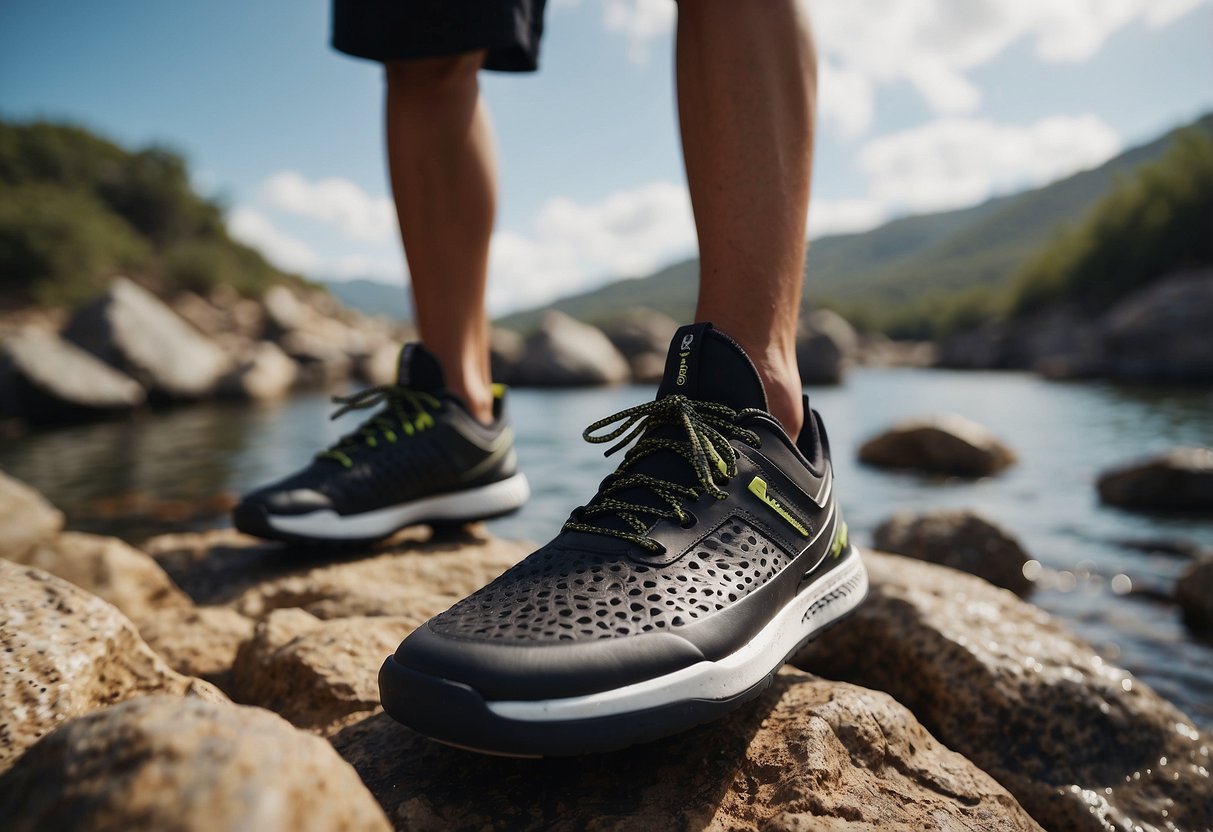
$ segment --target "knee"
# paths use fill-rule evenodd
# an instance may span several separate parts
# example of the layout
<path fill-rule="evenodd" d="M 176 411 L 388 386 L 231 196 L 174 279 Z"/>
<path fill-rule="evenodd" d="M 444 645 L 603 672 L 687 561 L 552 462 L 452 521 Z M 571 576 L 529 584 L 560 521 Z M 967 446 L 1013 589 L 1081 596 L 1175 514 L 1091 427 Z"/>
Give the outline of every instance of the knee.
<path fill-rule="evenodd" d="M 444 96 L 464 90 L 477 84 L 477 74 L 483 63 L 484 51 L 475 51 L 455 55 L 409 60 L 393 61 L 385 63 L 388 91 L 393 95 L 408 97 Z"/>

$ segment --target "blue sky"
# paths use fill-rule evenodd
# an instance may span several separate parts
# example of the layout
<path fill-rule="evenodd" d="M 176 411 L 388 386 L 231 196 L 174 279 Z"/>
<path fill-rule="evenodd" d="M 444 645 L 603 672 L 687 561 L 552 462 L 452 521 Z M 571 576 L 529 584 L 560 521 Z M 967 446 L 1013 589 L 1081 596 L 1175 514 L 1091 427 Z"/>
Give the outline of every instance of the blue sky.
<path fill-rule="evenodd" d="M 866 228 L 899 214 L 960 206 L 1067 175 L 1213 108 L 1213 0 L 808 0 L 823 58 L 818 146 L 810 233 Z M 381 71 L 373 64 L 340 56 L 328 47 L 329 10 L 326 0 L 219 0 L 193 4 L 116 0 L 104 3 L 7 0 L 0 8 L 0 114 L 13 120 L 40 117 L 77 121 L 128 145 L 168 144 L 188 156 L 198 187 L 226 203 L 232 233 L 257 246 L 279 265 L 323 277 L 368 276 L 400 284 L 406 279 L 387 191 L 381 141 Z M 482 76 L 500 144 L 502 199 L 493 253 L 490 303 L 495 312 L 528 305 L 618 277 L 644 274 L 695 249 L 677 138 L 671 80 L 673 0 L 551 0 L 540 73 Z"/>

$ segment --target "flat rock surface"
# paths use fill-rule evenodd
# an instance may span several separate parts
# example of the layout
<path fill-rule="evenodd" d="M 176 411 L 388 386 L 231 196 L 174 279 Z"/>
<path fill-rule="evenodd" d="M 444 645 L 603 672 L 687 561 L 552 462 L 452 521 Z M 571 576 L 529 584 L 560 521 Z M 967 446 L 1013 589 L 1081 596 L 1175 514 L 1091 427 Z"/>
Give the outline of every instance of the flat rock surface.
<path fill-rule="evenodd" d="M 253 637 L 255 622 L 228 607 L 185 607 L 161 610 L 139 624 L 140 635 L 172 668 L 181 673 L 205 679 L 230 694 L 231 690 L 231 671 L 240 647 Z"/>
<path fill-rule="evenodd" d="M 861 461 L 875 466 L 910 469 L 931 473 L 970 477 L 977 477 L 995 473 L 1014 463 L 1016 454 L 983 426 L 953 413 L 906 420 L 868 440 L 860 447 L 859 456 Z"/>
<path fill-rule="evenodd" d="M 298 732 L 277 716 L 261 709 L 159 696 L 141 698 L 74 720 L 38 744 L 0 780 L 0 815 L 8 832 L 60 829 L 125 830 L 254 830 L 261 832 L 389 830 L 387 819 L 352 769 L 323 740 Z"/>
<path fill-rule="evenodd" d="M 38 544 L 54 538 L 62 528 L 64 520 L 63 513 L 50 504 L 38 491 L 0 471 L 0 557 L 10 559 L 23 556 Z"/>
<path fill-rule="evenodd" d="M 153 693 L 198 696 L 222 701 L 226 698 L 208 683 L 176 673 L 144 643 L 132 624 L 115 607 L 46 572 L 0 560 L 0 586 L 4 586 L 0 618 L 0 771 L 8 767 L 29 746 L 68 719 L 135 697 Z"/>
<path fill-rule="evenodd" d="M 979 579 L 952 570 L 894 556 L 864 552 L 873 585 L 868 600 L 853 615 L 813 643 L 795 659 L 796 664 L 816 673 L 885 691 L 907 706 L 938 739 L 970 759 L 1006 787 L 1042 826 L 1055 830 L 1160 829 L 1205 829 L 1213 827 L 1213 785 L 1209 738 L 1201 735 L 1187 717 L 1125 671 L 1110 665 L 1044 612 Z"/>
<path fill-rule="evenodd" d="M 519 760 L 482 756 L 432 743 L 379 713 L 343 730 L 332 738 L 337 750 L 352 763 L 399 829 L 688 830 L 703 828 L 733 830 L 1033 830 L 1039 828 L 993 779 L 931 737 L 906 709 L 886 695 L 785 670 L 766 694 L 723 720 L 668 739 L 610 754 L 567 759 Z"/>

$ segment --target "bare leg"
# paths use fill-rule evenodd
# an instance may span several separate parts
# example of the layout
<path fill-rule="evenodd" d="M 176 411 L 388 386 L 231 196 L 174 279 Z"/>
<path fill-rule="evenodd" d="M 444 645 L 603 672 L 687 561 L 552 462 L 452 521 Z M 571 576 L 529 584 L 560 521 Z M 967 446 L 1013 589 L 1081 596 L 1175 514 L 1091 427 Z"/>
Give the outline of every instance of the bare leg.
<path fill-rule="evenodd" d="M 485 300 L 489 248 L 496 206 L 496 161 L 487 109 L 480 96 L 477 76 L 484 54 L 479 52 L 441 58 L 394 62 L 387 65 L 387 151 L 400 228 L 411 275 L 412 291 L 420 338 L 441 362 L 450 388 L 467 402 L 473 415 L 485 423 L 492 418 L 489 354 L 489 329 Z"/>
<path fill-rule="evenodd" d="M 701 272 L 696 320 L 711 321 L 737 341 L 754 360 L 766 387 L 772 412 L 794 438 L 802 426 L 801 386 L 795 356 L 795 337 L 802 289 L 815 112 L 816 58 L 807 16 L 799 0 L 680 0 L 678 17 L 676 70 L 682 143 L 699 241 Z"/>

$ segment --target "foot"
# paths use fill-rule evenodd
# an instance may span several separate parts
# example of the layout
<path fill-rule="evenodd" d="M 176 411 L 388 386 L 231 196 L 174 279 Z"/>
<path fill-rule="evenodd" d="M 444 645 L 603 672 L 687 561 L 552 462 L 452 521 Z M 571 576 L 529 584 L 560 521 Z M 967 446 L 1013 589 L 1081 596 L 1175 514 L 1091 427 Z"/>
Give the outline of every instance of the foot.
<path fill-rule="evenodd" d="M 460 400 L 446 389 L 438 361 L 419 343 L 402 348 L 397 384 L 368 389 L 337 401 L 344 405 L 336 414 L 384 405 L 357 429 L 320 454 L 304 469 L 247 495 L 234 510 L 234 524 L 240 531 L 265 538 L 304 543 L 364 543 L 382 539 L 414 524 L 471 522 L 516 511 L 530 495 L 526 479 L 517 469 L 512 433 L 505 417 L 504 388 L 496 390 L 493 422 L 485 426 L 472 417 Z"/>
<path fill-rule="evenodd" d="M 584 434 L 590 442 L 619 441 L 612 451 L 639 439 L 587 505 L 576 509 L 557 537 L 494 581 L 413 632 L 380 671 L 381 704 L 397 721 L 443 742 L 489 753 L 530 756 L 576 754 L 611 750 L 674 733 L 723 715 L 762 693 L 786 658 L 819 631 L 853 610 L 866 595 L 867 576 L 835 504 L 827 441 L 818 415 L 805 407 L 806 427 L 794 441 L 769 414 L 762 383 L 743 350 L 708 323 L 680 328 L 673 341 L 657 399 L 594 424 Z"/>

